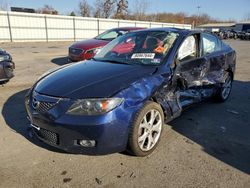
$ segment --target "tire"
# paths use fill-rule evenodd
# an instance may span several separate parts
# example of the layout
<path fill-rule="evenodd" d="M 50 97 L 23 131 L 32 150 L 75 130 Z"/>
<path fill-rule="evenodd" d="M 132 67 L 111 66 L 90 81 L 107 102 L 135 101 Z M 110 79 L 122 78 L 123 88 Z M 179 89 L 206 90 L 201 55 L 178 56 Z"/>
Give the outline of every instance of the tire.
<path fill-rule="evenodd" d="M 6 81 L 0 81 L 0 86 L 5 84 L 10 81 L 8 80 L 4 80 Z"/>
<path fill-rule="evenodd" d="M 228 75 L 225 81 L 225 83 L 221 84 L 221 85 L 217 92 L 215 96 L 216 101 L 219 102 L 224 102 L 229 98 L 232 88 L 233 77 L 232 74 L 228 73 Z"/>
<path fill-rule="evenodd" d="M 140 157 L 146 156 L 153 152 L 157 146 L 160 140 L 161 135 L 164 122 L 164 115 L 162 109 L 160 105 L 154 102 L 148 101 L 144 106 L 135 116 L 134 120 L 130 129 L 128 141 L 128 151 L 133 155 L 138 156 L 142 156 Z M 151 142 L 148 141 L 151 140 Z"/>

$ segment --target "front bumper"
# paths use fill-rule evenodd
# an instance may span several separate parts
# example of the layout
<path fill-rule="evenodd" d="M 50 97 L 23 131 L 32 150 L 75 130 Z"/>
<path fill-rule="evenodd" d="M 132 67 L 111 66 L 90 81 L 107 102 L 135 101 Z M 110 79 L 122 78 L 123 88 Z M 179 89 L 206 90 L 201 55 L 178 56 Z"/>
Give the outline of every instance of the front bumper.
<path fill-rule="evenodd" d="M 8 61 L 2 61 L 4 62 L 0 62 L 0 81 L 6 81 L 14 77 L 14 72 L 15 66 L 14 62 Z"/>
<path fill-rule="evenodd" d="M 71 62 L 76 62 L 80 61 L 85 60 L 84 57 L 80 56 L 72 55 L 73 54 L 68 54 L 68 60 Z"/>
<path fill-rule="evenodd" d="M 123 151 L 126 149 L 128 137 L 128 132 L 133 112 L 131 112 L 137 109 L 131 108 L 126 109 L 123 104 L 107 114 L 95 116 L 79 116 L 67 115 L 63 109 L 67 109 L 70 105 L 68 100 L 60 99 L 55 106 L 46 112 L 43 112 L 35 110 L 32 104 L 32 96 L 29 94 L 26 98 L 25 105 L 26 103 L 26 109 L 35 134 L 38 138 L 48 144 L 66 151 L 72 153 L 92 154 L 93 155 L 105 154 Z M 95 140 L 96 144 L 95 147 L 84 147 L 79 144 L 79 140 Z M 43 101 L 54 100 L 54 98 L 38 94 L 38 100 Z"/>

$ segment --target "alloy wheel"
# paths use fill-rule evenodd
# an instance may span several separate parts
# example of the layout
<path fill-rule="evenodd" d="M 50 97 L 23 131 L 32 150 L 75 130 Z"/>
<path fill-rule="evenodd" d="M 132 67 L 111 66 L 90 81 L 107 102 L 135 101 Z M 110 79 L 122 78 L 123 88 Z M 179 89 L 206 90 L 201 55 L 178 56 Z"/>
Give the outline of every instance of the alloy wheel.
<path fill-rule="evenodd" d="M 145 114 L 139 126 L 138 133 L 138 142 L 139 146 L 142 151 L 148 151 L 152 149 L 157 143 L 160 137 L 162 126 L 163 121 L 159 111 L 155 109 L 152 109 Z"/>
<path fill-rule="evenodd" d="M 222 86 L 222 97 L 223 99 L 227 99 L 228 98 L 231 91 L 232 85 L 232 81 L 231 76 L 228 76 L 226 80 L 225 81 L 225 82 Z"/>

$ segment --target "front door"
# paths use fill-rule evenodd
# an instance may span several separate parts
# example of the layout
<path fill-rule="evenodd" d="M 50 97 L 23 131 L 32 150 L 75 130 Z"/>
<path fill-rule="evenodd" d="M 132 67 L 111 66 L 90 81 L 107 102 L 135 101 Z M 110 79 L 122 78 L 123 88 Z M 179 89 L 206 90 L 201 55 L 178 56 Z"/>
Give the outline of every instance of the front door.
<path fill-rule="evenodd" d="M 175 76 L 179 78 L 184 81 L 187 88 L 187 89 L 196 86 L 202 86 L 202 81 L 205 76 L 206 78 L 208 67 L 208 61 L 206 57 L 204 56 L 201 57 L 200 54 L 201 50 L 200 45 L 200 37 L 197 33 L 196 35 L 192 35 L 187 37 L 183 42 L 179 48 L 176 62 L 177 64 L 175 72 Z"/>

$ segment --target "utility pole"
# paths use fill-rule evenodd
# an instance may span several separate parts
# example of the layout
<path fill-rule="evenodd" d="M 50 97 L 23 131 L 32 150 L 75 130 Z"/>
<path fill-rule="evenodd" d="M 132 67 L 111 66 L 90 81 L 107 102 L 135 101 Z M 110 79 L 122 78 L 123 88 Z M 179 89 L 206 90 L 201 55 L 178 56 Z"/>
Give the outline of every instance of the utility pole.
<path fill-rule="evenodd" d="M 200 13 L 201 6 L 199 5 L 196 7 L 198 11 L 198 13 L 196 21 L 196 27 L 199 23 Z"/>
<path fill-rule="evenodd" d="M 197 7 L 198 11 L 198 15 L 199 15 L 199 11 L 201 7 L 201 6 L 198 5 Z"/>

